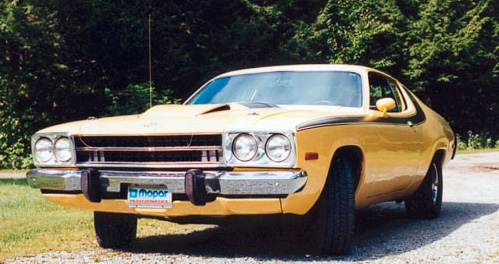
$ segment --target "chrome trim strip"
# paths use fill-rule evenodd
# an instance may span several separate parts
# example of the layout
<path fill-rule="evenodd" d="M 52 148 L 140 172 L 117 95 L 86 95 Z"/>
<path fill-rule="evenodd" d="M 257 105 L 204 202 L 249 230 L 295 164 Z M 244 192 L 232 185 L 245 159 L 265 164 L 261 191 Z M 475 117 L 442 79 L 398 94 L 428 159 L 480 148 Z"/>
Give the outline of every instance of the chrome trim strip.
<path fill-rule="evenodd" d="M 214 151 L 219 150 L 217 151 L 222 151 L 222 146 L 198 146 L 196 147 L 82 147 L 76 148 L 76 151 L 101 151 L 118 152 L 122 151 L 145 152 L 151 152 L 160 151 L 164 152 L 183 151 L 208 151 L 212 150 Z"/>
<path fill-rule="evenodd" d="M 294 193 L 302 189 L 306 184 L 308 177 L 306 171 L 249 171 L 239 172 L 217 171 L 204 171 L 205 179 L 205 184 L 207 193 L 225 195 L 285 195 Z M 121 192 L 120 184 L 131 184 L 148 185 L 165 186 L 174 193 L 185 194 L 184 176 L 185 172 L 181 171 L 161 172 L 142 172 L 120 171 L 110 171 L 104 170 L 100 172 L 101 185 L 109 192 Z M 48 169 L 34 169 L 27 173 L 28 182 L 31 187 L 50 190 L 77 191 L 81 190 L 81 171 L 58 170 Z"/>
<path fill-rule="evenodd" d="M 167 133 L 147 134 L 143 135 L 145 136 L 156 137 L 156 136 L 160 137 L 177 136 L 208 136 L 217 136 L 221 134 L 219 133 L 203 132 L 197 132 L 193 133 Z M 139 137 L 142 135 L 132 134 L 116 134 L 112 135 L 108 134 L 79 134 L 74 136 L 76 137 L 74 138 L 95 137 L 112 137 L 116 136 L 123 137 Z M 142 113 L 143 115 L 147 114 L 148 109 L 146 112 Z M 94 119 L 97 120 L 98 118 Z"/>
<path fill-rule="evenodd" d="M 223 167 L 224 163 L 212 163 L 200 162 L 196 163 L 190 162 L 176 162 L 171 164 L 159 163 L 148 162 L 142 163 L 138 163 L 134 164 L 129 162 L 106 162 L 100 163 L 86 162 L 84 163 L 79 163 L 75 166 L 83 168 L 147 168 L 152 168 L 165 169 L 178 168 L 185 169 L 186 167 L 191 168 L 211 168 L 211 169 Z"/>

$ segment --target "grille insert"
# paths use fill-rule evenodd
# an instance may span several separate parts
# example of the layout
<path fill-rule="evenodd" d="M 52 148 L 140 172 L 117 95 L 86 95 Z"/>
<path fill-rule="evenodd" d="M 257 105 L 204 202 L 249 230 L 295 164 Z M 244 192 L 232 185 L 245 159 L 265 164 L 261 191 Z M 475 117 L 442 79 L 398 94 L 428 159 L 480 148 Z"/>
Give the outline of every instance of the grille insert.
<path fill-rule="evenodd" d="M 222 139 L 221 135 L 177 135 L 175 136 L 118 136 L 114 137 L 110 136 L 75 136 L 75 140 L 76 148 L 87 147 L 102 148 L 117 147 L 121 148 L 134 147 L 186 147 L 209 146 L 221 146 Z"/>
<path fill-rule="evenodd" d="M 188 164 L 192 167 L 207 167 L 220 166 L 222 161 L 222 149 L 221 145 L 222 137 L 219 133 L 215 135 L 186 135 L 144 136 L 74 136 L 75 142 L 77 162 L 77 166 L 89 167 L 179 167 Z"/>

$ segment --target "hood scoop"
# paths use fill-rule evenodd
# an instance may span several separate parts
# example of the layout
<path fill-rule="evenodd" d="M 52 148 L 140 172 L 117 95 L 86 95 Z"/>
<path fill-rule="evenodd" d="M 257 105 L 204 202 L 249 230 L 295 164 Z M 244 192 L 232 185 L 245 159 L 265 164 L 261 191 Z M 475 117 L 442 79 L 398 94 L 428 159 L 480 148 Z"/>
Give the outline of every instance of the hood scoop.
<path fill-rule="evenodd" d="M 197 115 L 203 115 L 216 112 L 234 110 L 245 110 L 249 109 L 268 108 L 278 108 L 278 106 L 277 105 L 264 102 L 255 102 L 251 101 L 249 102 L 240 102 L 221 105 L 215 107 L 199 114 Z"/>
<path fill-rule="evenodd" d="M 212 113 L 214 112 L 225 111 L 231 110 L 231 108 L 229 104 L 225 104 L 225 105 L 218 106 L 214 108 L 210 109 L 199 114 L 197 115 L 202 115 Z"/>

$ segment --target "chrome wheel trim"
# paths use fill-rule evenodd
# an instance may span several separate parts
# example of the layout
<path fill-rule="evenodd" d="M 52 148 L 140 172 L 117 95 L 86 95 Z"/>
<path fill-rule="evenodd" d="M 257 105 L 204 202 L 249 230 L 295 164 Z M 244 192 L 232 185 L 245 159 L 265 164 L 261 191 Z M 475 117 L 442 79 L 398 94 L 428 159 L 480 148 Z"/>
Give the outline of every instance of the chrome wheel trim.
<path fill-rule="evenodd" d="M 434 205 L 436 205 L 438 200 L 439 192 L 439 184 L 438 169 L 436 165 L 437 164 L 432 164 L 431 169 L 431 177 L 432 183 L 431 181 L 432 195 L 432 200 Z"/>

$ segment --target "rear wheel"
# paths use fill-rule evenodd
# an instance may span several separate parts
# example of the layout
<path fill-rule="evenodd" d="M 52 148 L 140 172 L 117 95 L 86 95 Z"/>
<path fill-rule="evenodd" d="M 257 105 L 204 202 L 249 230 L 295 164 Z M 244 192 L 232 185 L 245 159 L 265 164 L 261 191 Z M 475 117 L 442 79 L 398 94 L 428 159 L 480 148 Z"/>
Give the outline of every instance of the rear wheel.
<path fill-rule="evenodd" d="M 104 248 L 122 249 L 130 247 L 136 236 L 137 224 L 137 217 L 134 215 L 110 213 L 98 212 L 94 212 L 94 224 L 97 241 L 99 245 Z"/>
<path fill-rule="evenodd" d="M 348 160 L 338 157 L 333 160 L 332 166 L 326 184 L 319 200 L 313 210 L 311 219 L 313 227 L 312 233 L 314 237 L 312 241 L 315 241 L 312 251 L 319 255 L 343 255 L 349 253 L 354 237 L 354 187 L 352 179 L 352 172 Z"/>
<path fill-rule="evenodd" d="M 442 201 L 443 188 L 442 173 L 442 169 L 439 163 L 434 160 L 431 164 L 427 173 L 421 185 L 416 192 L 405 200 L 405 205 L 408 216 L 412 218 L 432 219 L 438 217 L 440 213 Z"/>

